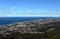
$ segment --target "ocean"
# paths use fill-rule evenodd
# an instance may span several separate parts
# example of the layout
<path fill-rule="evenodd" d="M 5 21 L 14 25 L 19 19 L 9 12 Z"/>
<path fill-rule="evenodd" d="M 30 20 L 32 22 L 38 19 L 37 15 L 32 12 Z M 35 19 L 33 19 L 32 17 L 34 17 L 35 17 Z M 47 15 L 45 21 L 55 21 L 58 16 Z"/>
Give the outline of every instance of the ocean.
<path fill-rule="evenodd" d="M 44 19 L 55 18 L 53 17 L 0 17 L 0 25 L 12 24 L 13 23 L 26 21 L 36 20 L 40 19 Z"/>

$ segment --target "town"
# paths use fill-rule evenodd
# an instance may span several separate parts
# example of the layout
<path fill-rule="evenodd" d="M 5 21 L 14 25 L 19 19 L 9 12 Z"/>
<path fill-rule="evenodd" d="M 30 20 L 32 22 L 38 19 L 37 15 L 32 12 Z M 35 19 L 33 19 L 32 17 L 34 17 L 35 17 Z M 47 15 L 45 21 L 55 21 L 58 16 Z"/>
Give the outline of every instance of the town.
<path fill-rule="evenodd" d="M 9 24 L 4 26 L 0 26 L 0 39 L 59 39 L 60 37 L 60 19 L 38 19 L 40 20 L 27 21 L 21 22 L 17 22 L 13 24 Z"/>

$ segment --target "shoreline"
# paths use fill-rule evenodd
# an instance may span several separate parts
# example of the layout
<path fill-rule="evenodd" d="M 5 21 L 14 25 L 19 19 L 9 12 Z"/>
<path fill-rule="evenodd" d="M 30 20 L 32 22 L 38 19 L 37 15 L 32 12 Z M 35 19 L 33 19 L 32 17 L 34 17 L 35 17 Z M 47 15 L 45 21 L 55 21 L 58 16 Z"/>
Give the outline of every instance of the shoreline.
<path fill-rule="evenodd" d="M 42 20 L 42 19 L 38 19 L 38 20 L 32 20 L 32 21 L 17 22 L 13 24 L 8 24 L 9 25 L 3 26 L 3 27 L 0 27 L 0 35 L 2 35 L 2 37 L 1 38 L 5 36 L 5 38 L 8 38 L 6 37 L 8 35 L 11 38 L 11 36 L 15 38 L 15 36 L 18 36 L 18 37 L 16 37 L 16 38 L 20 38 L 21 36 L 24 37 L 24 36 L 27 36 L 27 37 L 31 35 L 33 35 L 33 38 L 34 36 L 38 36 L 39 37 L 39 35 L 43 34 L 43 37 L 44 35 L 47 35 L 47 38 L 49 35 L 55 34 L 55 33 L 57 34 L 60 35 L 60 34 L 59 34 L 60 32 L 59 31 L 60 31 L 60 19 L 55 19 L 54 21 L 53 19 L 47 19 L 47 20 L 45 20 L 44 19 Z M 13 34 L 13 35 L 10 34 Z M 40 34 L 38 35 L 38 34 Z M 35 35 L 36 34 L 36 35 Z M 14 36 L 13 36 L 14 35 Z"/>

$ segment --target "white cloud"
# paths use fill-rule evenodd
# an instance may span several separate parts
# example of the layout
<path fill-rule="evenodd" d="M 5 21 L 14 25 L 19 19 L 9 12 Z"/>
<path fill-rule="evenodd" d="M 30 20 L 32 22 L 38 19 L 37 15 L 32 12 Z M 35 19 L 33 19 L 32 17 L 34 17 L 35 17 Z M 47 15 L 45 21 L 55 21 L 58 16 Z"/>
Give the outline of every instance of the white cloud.
<path fill-rule="evenodd" d="M 11 10 L 15 10 L 16 7 L 14 5 L 11 9 Z"/>
<path fill-rule="evenodd" d="M 33 13 L 33 11 L 31 10 L 26 10 L 22 11 L 18 14 L 27 15 L 32 15 Z"/>
<path fill-rule="evenodd" d="M 9 14 L 9 12 L 7 11 L 4 13 Z"/>
<path fill-rule="evenodd" d="M 30 10 L 26 10 L 22 11 L 24 10 L 18 11 L 17 11 L 15 6 L 14 6 L 9 9 L 0 10 L 0 16 L 59 16 L 60 14 L 60 12 L 56 12 L 54 11 L 50 13 L 46 12 L 42 13 L 44 12 Z"/>

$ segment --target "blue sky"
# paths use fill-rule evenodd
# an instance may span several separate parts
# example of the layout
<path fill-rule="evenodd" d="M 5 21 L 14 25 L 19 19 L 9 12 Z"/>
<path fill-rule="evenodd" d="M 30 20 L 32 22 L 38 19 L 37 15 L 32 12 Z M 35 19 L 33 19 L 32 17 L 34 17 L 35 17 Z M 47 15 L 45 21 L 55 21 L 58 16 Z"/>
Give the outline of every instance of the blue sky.
<path fill-rule="evenodd" d="M 26 16 L 30 17 L 33 16 L 38 17 L 36 16 L 45 17 L 43 16 L 52 17 L 60 17 L 60 0 L 0 0 L 0 17 L 16 17 L 21 16 L 25 17 Z"/>

